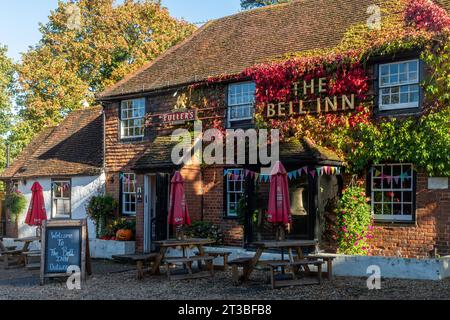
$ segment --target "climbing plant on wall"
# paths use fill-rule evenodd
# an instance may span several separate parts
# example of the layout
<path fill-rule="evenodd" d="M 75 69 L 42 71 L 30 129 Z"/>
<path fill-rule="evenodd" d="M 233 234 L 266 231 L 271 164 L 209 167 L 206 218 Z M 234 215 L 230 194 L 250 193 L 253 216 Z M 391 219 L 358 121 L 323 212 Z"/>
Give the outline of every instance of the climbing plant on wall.
<path fill-rule="evenodd" d="M 308 137 L 319 145 L 332 149 L 346 160 L 350 172 L 359 173 L 370 164 L 391 161 L 411 162 L 431 175 L 439 175 L 450 176 L 450 134 L 449 130 L 450 84 L 450 18 L 445 10 L 428 0 L 402 0 L 398 1 L 386 0 L 382 6 L 382 24 L 380 29 L 371 29 L 365 24 L 356 24 L 347 30 L 341 43 L 334 48 L 326 50 L 322 49 L 290 54 L 284 59 L 254 66 L 237 75 L 210 78 L 208 85 L 226 80 L 253 79 L 256 85 L 256 123 L 259 128 L 279 129 L 282 139 Z M 406 49 L 421 52 L 420 58 L 427 64 L 428 76 L 421 84 L 425 95 L 420 114 L 398 117 L 373 116 L 373 103 L 374 97 L 369 95 L 369 78 L 365 71 L 365 63 L 375 56 L 391 56 Z M 268 103 L 285 103 L 298 100 L 298 93 L 294 84 L 300 80 L 307 81 L 325 77 L 328 86 L 324 95 L 333 96 L 348 94 L 355 95 L 356 102 L 353 110 L 329 114 L 305 112 L 305 114 L 279 116 L 275 118 L 268 117 L 266 112 Z M 314 101 L 319 95 L 300 92 L 309 100 Z"/>

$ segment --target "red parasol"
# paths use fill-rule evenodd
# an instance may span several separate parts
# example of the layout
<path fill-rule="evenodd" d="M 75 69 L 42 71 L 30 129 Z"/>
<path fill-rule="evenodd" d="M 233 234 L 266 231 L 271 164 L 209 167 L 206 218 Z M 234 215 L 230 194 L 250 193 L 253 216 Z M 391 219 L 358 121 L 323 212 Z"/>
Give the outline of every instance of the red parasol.
<path fill-rule="evenodd" d="M 180 173 L 181 172 L 176 171 L 171 181 L 170 203 L 169 212 L 169 224 L 177 226 L 186 225 L 190 225 L 191 222 L 188 209 L 185 198 L 184 185 L 184 181 Z"/>
<path fill-rule="evenodd" d="M 43 189 L 41 185 L 36 181 L 31 188 L 32 192 L 32 196 L 25 222 L 31 226 L 41 226 L 43 221 L 48 219 L 47 218 L 43 194 Z"/>

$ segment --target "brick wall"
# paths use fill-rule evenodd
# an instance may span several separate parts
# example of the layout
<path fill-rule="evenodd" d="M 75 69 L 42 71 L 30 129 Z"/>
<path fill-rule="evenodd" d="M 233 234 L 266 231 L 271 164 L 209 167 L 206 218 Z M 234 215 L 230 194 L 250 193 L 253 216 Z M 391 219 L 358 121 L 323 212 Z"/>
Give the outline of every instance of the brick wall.
<path fill-rule="evenodd" d="M 436 253 L 440 255 L 450 255 L 450 190 L 428 190 L 428 176 L 424 173 L 417 173 L 416 223 L 413 225 L 379 225 L 381 229 L 379 233 L 372 243 L 375 246 L 374 255 L 411 257 L 431 257 Z"/>
<path fill-rule="evenodd" d="M 422 171 L 417 174 L 416 195 L 416 220 L 414 224 L 400 224 L 376 223 L 375 225 L 379 228 L 374 239 L 370 243 L 373 247 L 372 255 L 385 256 L 396 256 L 414 258 L 422 258 L 431 257 L 437 254 L 442 256 L 450 254 L 450 189 L 442 190 L 432 190 L 428 189 L 428 175 Z M 345 176 L 345 185 L 349 184 L 350 180 L 350 176 Z"/>

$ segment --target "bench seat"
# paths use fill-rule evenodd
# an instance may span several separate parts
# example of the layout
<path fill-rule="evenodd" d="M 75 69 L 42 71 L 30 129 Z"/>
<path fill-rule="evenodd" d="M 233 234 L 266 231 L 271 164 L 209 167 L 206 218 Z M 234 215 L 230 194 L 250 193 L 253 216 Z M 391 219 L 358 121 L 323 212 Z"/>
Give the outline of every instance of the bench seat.
<path fill-rule="evenodd" d="M 159 254 L 155 253 L 151 253 L 149 254 L 145 254 L 123 255 L 116 255 L 112 256 L 113 259 L 120 262 L 129 263 L 136 263 L 137 275 L 137 279 L 140 280 L 144 278 L 145 270 L 144 272 L 145 264 L 146 263 L 151 263 L 155 261 Z"/>
<path fill-rule="evenodd" d="M 195 279 L 207 277 L 214 277 L 214 270 L 213 263 L 214 257 L 205 255 L 206 256 L 201 256 L 197 256 L 189 257 L 169 257 L 164 259 L 165 265 L 166 263 L 167 275 L 169 280 L 180 280 Z M 174 264 L 181 263 L 188 272 L 188 274 L 179 274 L 175 275 L 171 274 L 171 265 L 176 265 Z M 200 272 L 193 273 L 192 268 L 192 263 L 196 262 L 199 264 Z M 207 266 L 208 271 L 201 271 L 201 262 L 205 262 Z"/>
<path fill-rule="evenodd" d="M 296 261 L 269 261 L 266 265 L 270 268 L 269 272 L 269 276 L 272 287 L 272 289 L 289 286 L 294 286 L 312 284 L 322 284 L 322 266 L 325 262 L 315 259 L 304 259 Z M 317 280 L 309 278 L 298 278 L 298 274 L 302 267 L 304 267 L 305 274 L 309 276 L 309 266 L 316 266 L 318 270 L 317 276 Z M 291 272 L 293 279 L 289 280 L 276 280 L 276 273 L 279 268 L 283 268 L 283 272 L 286 267 L 291 268 Z"/>
<path fill-rule="evenodd" d="M 311 254 L 306 257 L 309 259 L 318 259 L 323 261 L 327 263 L 327 270 L 326 275 L 329 281 L 333 279 L 333 262 L 336 257 L 324 254 Z"/>

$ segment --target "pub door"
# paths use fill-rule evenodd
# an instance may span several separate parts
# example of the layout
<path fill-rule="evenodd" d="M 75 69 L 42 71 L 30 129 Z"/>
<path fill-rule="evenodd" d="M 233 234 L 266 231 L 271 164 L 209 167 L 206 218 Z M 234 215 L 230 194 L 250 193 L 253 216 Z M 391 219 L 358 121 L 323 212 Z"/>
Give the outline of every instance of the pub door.
<path fill-rule="evenodd" d="M 145 200 L 144 223 L 144 251 L 147 253 L 152 252 L 156 250 L 155 241 L 166 240 L 169 234 L 168 217 L 169 193 L 169 184 L 170 178 L 169 174 L 161 173 L 146 175 L 145 180 Z"/>

